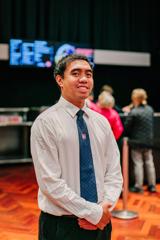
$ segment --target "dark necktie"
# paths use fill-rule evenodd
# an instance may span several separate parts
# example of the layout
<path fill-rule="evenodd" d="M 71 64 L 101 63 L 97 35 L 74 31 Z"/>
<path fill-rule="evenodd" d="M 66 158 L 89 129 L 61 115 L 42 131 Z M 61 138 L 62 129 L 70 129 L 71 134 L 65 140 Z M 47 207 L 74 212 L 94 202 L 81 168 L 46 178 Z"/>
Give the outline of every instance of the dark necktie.
<path fill-rule="evenodd" d="M 79 137 L 80 155 L 80 182 L 81 196 L 85 199 L 91 202 L 97 202 L 97 192 L 95 175 L 93 162 L 91 149 L 89 136 L 87 127 L 85 122 L 83 118 L 84 111 L 83 110 L 79 110 L 77 113 L 77 125 Z"/>

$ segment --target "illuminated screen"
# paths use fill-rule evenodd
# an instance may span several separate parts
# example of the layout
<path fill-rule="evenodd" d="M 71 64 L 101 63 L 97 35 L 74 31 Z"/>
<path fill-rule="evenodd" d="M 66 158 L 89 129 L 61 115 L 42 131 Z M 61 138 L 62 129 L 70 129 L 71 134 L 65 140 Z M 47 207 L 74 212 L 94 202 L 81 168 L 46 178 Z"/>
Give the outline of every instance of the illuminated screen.
<path fill-rule="evenodd" d="M 43 68 L 48 67 L 48 68 L 52 66 L 54 61 L 54 46 L 48 42 L 46 41 L 37 40 L 33 41 L 27 41 L 20 39 L 12 39 L 10 40 L 9 57 L 9 61 L 10 65 L 15 66 L 30 66 Z"/>
<path fill-rule="evenodd" d="M 94 64 L 94 50 L 92 48 L 84 47 L 83 45 L 77 44 L 64 43 L 62 44 L 55 44 L 55 63 L 56 63 L 63 57 L 67 55 L 74 54 L 72 53 L 76 54 L 80 54 L 84 55 L 88 58 L 90 62 Z"/>
<path fill-rule="evenodd" d="M 88 58 L 90 62 L 94 63 L 94 50 L 89 48 L 76 48 L 75 52 L 76 54 L 80 54 L 84 55 Z"/>

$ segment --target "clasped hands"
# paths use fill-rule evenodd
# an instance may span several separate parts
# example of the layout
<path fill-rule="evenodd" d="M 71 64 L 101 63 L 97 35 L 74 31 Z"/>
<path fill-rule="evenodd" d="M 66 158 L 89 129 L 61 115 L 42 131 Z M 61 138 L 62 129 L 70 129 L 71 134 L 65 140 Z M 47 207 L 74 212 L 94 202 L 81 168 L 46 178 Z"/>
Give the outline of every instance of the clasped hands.
<path fill-rule="evenodd" d="M 103 214 L 99 222 L 97 222 L 99 223 L 95 225 L 91 223 L 84 219 L 80 219 L 79 217 L 78 222 L 78 223 L 81 228 L 88 230 L 94 230 L 99 229 L 103 230 L 106 225 L 110 222 L 111 217 L 111 213 L 109 211 L 109 207 L 110 209 L 111 205 L 107 203 L 104 203 L 101 205 L 103 209 Z"/>

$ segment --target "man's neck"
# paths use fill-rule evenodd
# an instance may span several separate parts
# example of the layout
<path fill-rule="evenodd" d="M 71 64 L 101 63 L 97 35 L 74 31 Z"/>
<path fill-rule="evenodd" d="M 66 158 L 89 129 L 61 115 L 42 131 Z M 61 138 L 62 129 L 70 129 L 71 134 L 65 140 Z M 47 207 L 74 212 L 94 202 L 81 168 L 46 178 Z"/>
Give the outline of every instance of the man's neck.
<path fill-rule="evenodd" d="M 81 99 L 77 100 L 73 99 L 69 99 L 66 97 L 62 95 L 63 98 L 67 101 L 79 108 L 83 108 L 85 104 L 85 99 Z"/>

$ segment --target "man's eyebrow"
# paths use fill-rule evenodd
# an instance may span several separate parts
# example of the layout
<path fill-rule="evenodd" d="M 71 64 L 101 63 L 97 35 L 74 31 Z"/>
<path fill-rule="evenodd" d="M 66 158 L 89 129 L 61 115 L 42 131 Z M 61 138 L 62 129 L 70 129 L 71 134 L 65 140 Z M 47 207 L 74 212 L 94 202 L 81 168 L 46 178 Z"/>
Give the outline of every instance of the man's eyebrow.
<path fill-rule="evenodd" d="M 71 72 L 84 70 L 81 68 L 75 68 L 71 70 Z M 85 71 L 93 73 L 93 70 L 91 69 L 85 69 Z"/>

